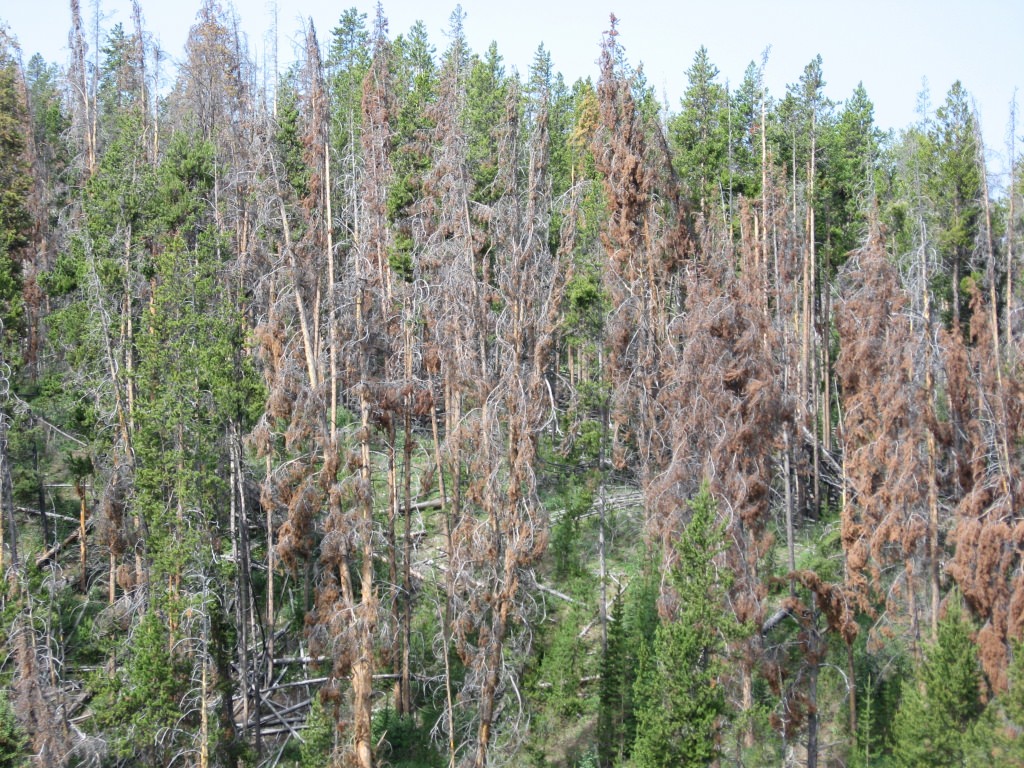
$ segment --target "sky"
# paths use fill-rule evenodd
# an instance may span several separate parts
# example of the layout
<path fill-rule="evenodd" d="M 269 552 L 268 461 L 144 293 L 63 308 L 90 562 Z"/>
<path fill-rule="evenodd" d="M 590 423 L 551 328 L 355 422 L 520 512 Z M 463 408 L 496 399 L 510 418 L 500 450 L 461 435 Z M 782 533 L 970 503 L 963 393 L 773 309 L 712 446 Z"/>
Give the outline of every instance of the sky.
<path fill-rule="evenodd" d="M 518 0 L 514 3 L 462 0 L 465 33 L 473 51 L 483 53 L 493 40 L 507 67 L 525 75 L 538 45 L 543 44 L 569 84 L 579 77 L 597 78 L 598 49 L 612 10 L 619 19 L 619 41 L 633 65 L 642 63 L 648 82 L 673 111 L 677 109 L 696 50 L 705 45 L 722 81 L 737 87 L 748 64 L 769 49 L 765 75 L 770 94 L 780 98 L 816 55 L 822 55 L 826 96 L 841 103 L 861 81 L 875 106 L 876 123 L 883 129 L 903 129 L 918 119 L 919 96 L 927 85 L 931 111 L 940 105 L 953 82 L 959 79 L 973 98 L 980 117 L 990 166 L 998 175 L 1006 166 L 1011 101 L 1024 108 L 1024 96 L 1015 91 L 1024 84 L 1024 0 L 772 0 L 641 0 L 594 2 L 590 0 Z M 311 18 L 324 45 L 345 8 L 356 7 L 372 26 L 376 4 L 365 0 L 234 0 L 233 5 L 252 52 L 260 61 L 270 56 L 276 6 L 280 65 L 294 58 L 304 21 Z M 47 61 L 64 64 L 68 61 L 69 0 L 0 0 L 0 19 L 20 42 L 25 60 L 38 51 Z M 202 0 L 140 0 L 145 25 L 172 60 L 178 58 Z M 392 39 L 421 19 L 439 53 L 447 46 L 446 30 L 457 0 L 383 0 Z M 99 0 L 101 28 L 108 29 L 118 22 L 131 29 L 131 0 Z M 98 0 L 80 0 L 87 25 L 94 16 Z M 1024 116 L 1018 118 L 1017 152 L 1024 150 Z"/>

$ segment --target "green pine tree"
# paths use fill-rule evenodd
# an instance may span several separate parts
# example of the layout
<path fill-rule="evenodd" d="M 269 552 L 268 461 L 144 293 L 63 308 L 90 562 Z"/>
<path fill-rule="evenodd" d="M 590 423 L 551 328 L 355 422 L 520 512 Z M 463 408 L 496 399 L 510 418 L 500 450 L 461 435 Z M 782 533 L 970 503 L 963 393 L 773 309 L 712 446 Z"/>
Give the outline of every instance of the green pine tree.
<path fill-rule="evenodd" d="M 29 242 L 28 238 L 32 224 L 28 206 L 28 200 L 32 182 L 28 163 L 26 135 L 29 129 L 24 83 L 15 50 L 4 29 L 0 27 L 0 319 L 7 326 L 21 313 L 21 259 Z M 9 363 L 12 357 L 9 351 L 5 356 Z M 10 333 L 11 328 L 5 327 L 5 336 Z"/>
<path fill-rule="evenodd" d="M 833 270 L 841 266 L 849 253 L 860 246 L 866 234 L 868 215 L 875 197 L 875 176 L 880 150 L 880 133 L 874 124 L 874 107 L 863 85 L 859 84 L 848 101 L 843 106 L 836 121 L 828 125 L 822 138 L 824 167 L 821 190 L 822 223 L 821 228 L 826 250 L 826 267 Z"/>
<path fill-rule="evenodd" d="M 648 653 L 658 625 L 657 600 L 659 585 L 658 570 L 653 563 L 646 562 L 641 573 L 630 582 L 628 591 L 618 595 L 613 603 L 608 629 L 607 645 L 602 658 L 599 695 L 598 740 L 598 763 L 605 768 L 622 764 L 630 756 L 636 736 L 637 723 L 634 691 L 640 657 Z"/>
<path fill-rule="evenodd" d="M 910 768 L 920 766 L 964 766 L 965 737 L 985 709 L 981 699 L 983 680 L 977 649 L 971 636 L 972 629 L 961 613 L 958 594 L 951 595 L 946 616 L 939 622 L 937 643 L 926 649 L 925 658 L 913 680 L 905 681 L 903 699 L 894 719 L 893 728 L 894 737 L 893 756 L 895 765 Z"/>
<path fill-rule="evenodd" d="M 1024 645 L 1015 641 L 1012 645 L 1012 657 L 1007 671 L 1008 685 L 987 707 L 964 741 L 965 765 L 983 765 L 987 768 L 1018 768 L 1024 764 L 1024 703 Z"/>
<path fill-rule="evenodd" d="M 663 620 L 657 629 L 650 651 L 641 654 L 639 675 L 635 687 L 638 713 L 637 736 L 633 751 L 633 763 L 639 768 L 683 768 L 709 765 L 719 754 L 718 734 L 727 711 L 725 693 L 720 680 L 725 639 L 730 621 L 724 608 L 725 586 L 714 560 L 724 547 L 724 533 L 718 522 L 715 502 L 706 485 L 690 503 L 691 518 L 676 545 L 677 560 L 671 571 L 671 580 L 678 608 L 674 617 Z"/>
<path fill-rule="evenodd" d="M 741 85 L 729 94 L 730 103 L 727 115 L 728 163 L 726 178 L 733 212 L 737 211 L 737 201 L 740 196 L 753 201 L 761 195 L 761 102 L 764 88 L 761 69 L 752 61 L 747 65 Z"/>
<path fill-rule="evenodd" d="M 6 692 L 0 690 L 0 768 L 18 768 L 29 764 L 28 757 L 29 740 L 24 730 L 18 722 Z"/>
<path fill-rule="evenodd" d="M 962 290 L 961 281 L 970 275 L 970 260 L 981 226 L 982 181 L 979 163 L 978 129 L 966 90 L 958 80 L 950 89 L 942 106 L 937 109 L 928 135 L 930 155 L 926 161 L 930 171 L 925 186 L 934 208 L 939 231 L 938 248 L 945 272 L 935 285 L 948 320 L 956 325 L 969 316 L 969 291 Z"/>
<path fill-rule="evenodd" d="M 93 706 L 97 722 L 109 742 L 113 756 L 121 760 L 134 759 L 139 765 L 160 766 L 169 765 L 181 743 L 182 729 L 188 725 L 195 725 L 196 713 L 192 712 L 190 718 L 183 715 L 181 703 L 190 685 L 188 675 L 180 660 L 171 654 L 165 616 L 151 611 L 146 613 L 135 627 L 128 644 L 131 653 L 114 677 L 99 676 L 95 688 L 97 695 Z"/>
<path fill-rule="evenodd" d="M 695 55 L 692 66 L 687 70 L 688 86 L 682 98 L 682 111 L 670 122 L 670 132 L 678 170 L 692 197 L 705 215 L 722 201 L 722 178 L 727 175 L 728 130 L 728 100 L 725 88 L 718 82 L 719 70 L 710 60 L 707 49 L 702 46 Z"/>

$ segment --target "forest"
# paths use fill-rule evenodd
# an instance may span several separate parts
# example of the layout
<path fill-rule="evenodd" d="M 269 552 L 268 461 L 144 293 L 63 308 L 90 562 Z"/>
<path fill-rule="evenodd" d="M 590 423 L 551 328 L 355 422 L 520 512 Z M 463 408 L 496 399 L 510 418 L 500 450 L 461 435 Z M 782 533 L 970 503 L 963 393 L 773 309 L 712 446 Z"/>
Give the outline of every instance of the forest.
<path fill-rule="evenodd" d="M 345 10 L 326 36 L 305 23 L 296 64 L 256 63 L 230 6 L 205 0 L 173 65 L 155 43 L 136 1 L 131 24 L 106 27 L 72 0 L 67 62 L 22 53 L 15 30 L 0 27 L 0 766 L 393 767 L 397 768 L 783 766 L 1021 766 L 1024 762 L 1024 288 L 1021 270 L 1024 165 L 1013 108 L 1007 108 L 1009 176 L 993 181 L 971 96 L 959 81 L 933 102 L 922 93 L 915 124 L 883 133 L 863 86 L 840 103 L 827 98 L 820 55 L 776 95 L 763 84 L 768 52 L 751 62 L 739 87 L 727 86 L 705 47 L 693 53 L 679 105 L 661 105 L 613 17 L 593 35 L 600 76 L 567 83 L 541 45 L 527 73 L 508 72 L 496 44 L 473 51 L 457 6 L 440 50 L 420 23 L 393 33 L 384 11 Z"/>

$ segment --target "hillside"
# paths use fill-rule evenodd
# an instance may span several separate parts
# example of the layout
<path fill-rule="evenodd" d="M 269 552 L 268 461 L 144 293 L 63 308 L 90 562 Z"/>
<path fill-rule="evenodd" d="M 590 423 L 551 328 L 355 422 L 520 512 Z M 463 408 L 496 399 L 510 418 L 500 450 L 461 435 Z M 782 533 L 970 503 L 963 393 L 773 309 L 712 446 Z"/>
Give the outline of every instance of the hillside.
<path fill-rule="evenodd" d="M 1024 339 L 1020 325 L 1021 161 L 995 195 L 969 93 L 955 82 L 935 109 L 897 134 L 878 131 L 863 87 L 839 104 L 826 98 L 820 55 L 782 95 L 769 94 L 754 62 L 739 87 L 726 87 L 704 47 L 694 53 L 679 111 L 666 110 L 622 49 L 614 16 L 601 38 L 600 79 L 566 83 L 542 46 L 526 76 L 507 73 L 496 44 L 474 53 L 456 13 L 440 54 L 421 25 L 391 36 L 382 8 L 373 20 L 351 8 L 326 38 L 305 27 L 301 63 L 279 74 L 250 58 L 218 3 L 206 2 L 170 75 L 136 12 L 135 29 L 91 27 L 74 0 L 70 65 L 20 59 L 10 30 L 0 32 L 0 582 L 0 765 L 77 766 L 808 766 L 1020 765 L 1024 759 L 1021 633 L 1024 628 Z"/>

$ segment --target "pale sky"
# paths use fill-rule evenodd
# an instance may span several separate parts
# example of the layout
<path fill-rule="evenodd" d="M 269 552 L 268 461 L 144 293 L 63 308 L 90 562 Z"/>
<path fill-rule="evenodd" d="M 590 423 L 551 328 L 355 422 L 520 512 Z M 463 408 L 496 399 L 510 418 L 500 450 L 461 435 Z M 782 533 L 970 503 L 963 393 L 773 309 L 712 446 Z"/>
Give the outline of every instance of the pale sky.
<path fill-rule="evenodd" d="M 515 67 L 524 77 L 538 45 L 543 43 L 570 85 L 577 77 L 597 77 L 598 46 L 613 9 L 619 19 L 619 40 L 632 64 L 643 63 L 649 84 L 676 111 L 695 52 L 703 44 L 724 80 L 737 87 L 747 65 L 771 45 L 765 76 L 771 95 L 781 97 L 816 54 L 822 54 L 827 96 L 836 101 L 846 100 L 861 80 L 875 105 L 876 122 L 882 129 L 903 128 L 915 121 L 918 98 L 926 78 L 933 111 L 955 80 L 961 80 L 974 99 L 982 124 L 991 167 L 997 171 L 1005 166 L 1010 109 L 1016 86 L 1024 87 L 1024 0 L 867 0 L 839 2 L 832 0 L 703 0 L 696 2 L 665 0 L 606 0 L 602 4 L 586 0 L 518 0 L 514 3 L 462 0 L 467 38 L 472 50 L 482 53 L 495 40 L 509 72 Z M 0 18 L 21 43 L 25 59 L 39 51 L 50 62 L 67 63 L 70 13 L 68 0 L 0 0 Z M 278 0 L 279 59 L 283 67 L 293 56 L 304 18 L 312 18 L 324 46 L 344 9 L 355 6 L 372 23 L 376 4 L 365 0 Z M 172 59 L 179 57 L 201 0 L 140 0 L 145 25 Z M 391 37 L 406 32 L 416 19 L 422 20 L 438 53 L 446 47 L 448 20 L 457 2 L 386 0 L 383 5 Z M 270 55 L 274 0 L 234 0 L 233 6 L 248 37 L 250 51 L 260 59 Z M 131 0 L 100 0 L 103 30 L 118 22 L 131 29 Z M 96 0 L 80 0 L 87 25 L 94 16 Z M 1024 135 L 1024 116 L 1019 116 L 1017 134 Z M 1017 152 L 1024 150 L 1024 140 L 1018 138 Z"/>

